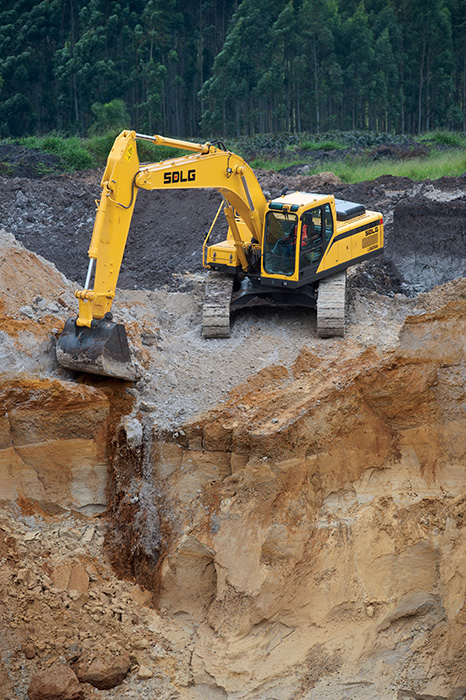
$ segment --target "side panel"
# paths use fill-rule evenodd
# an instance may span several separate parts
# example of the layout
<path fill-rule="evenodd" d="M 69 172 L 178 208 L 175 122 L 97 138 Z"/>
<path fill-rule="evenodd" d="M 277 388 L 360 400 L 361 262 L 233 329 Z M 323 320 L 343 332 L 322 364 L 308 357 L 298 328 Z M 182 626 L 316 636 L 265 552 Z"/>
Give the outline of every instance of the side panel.
<path fill-rule="evenodd" d="M 376 222 L 359 234 L 353 236 L 352 255 L 353 259 L 361 256 L 383 247 L 383 234 L 382 227 L 379 222 Z"/>
<path fill-rule="evenodd" d="M 324 254 L 321 267 L 323 269 L 328 269 L 338 265 L 343 256 L 343 250 L 341 253 L 340 250 L 343 243 L 337 240 L 333 242 L 330 242 Z"/>
<path fill-rule="evenodd" d="M 324 255 L 322 262 L 317 271 L 319 273 L 344 264 L 348 264 L 357 259 L 359 263 L 365 256 L 371 254 L 375 251 L 383 249 L 384 242 L 383 233 L 383 226 L 379 213 L 368 212 L 368 215 L 351 222 L 351 226 L 346 225 L 338 227 Z"/>

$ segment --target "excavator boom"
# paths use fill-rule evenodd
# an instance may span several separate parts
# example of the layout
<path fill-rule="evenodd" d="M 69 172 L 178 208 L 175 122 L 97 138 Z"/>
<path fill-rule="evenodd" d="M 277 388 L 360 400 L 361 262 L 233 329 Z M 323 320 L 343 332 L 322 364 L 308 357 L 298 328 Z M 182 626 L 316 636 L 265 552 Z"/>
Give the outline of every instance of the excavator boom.
<path fill-rule="evenodd" d="M 246 252 L 252 241 L 260 245 L 266 206 L 266 199 L 252 170 L 241 157 L 210 144 L 198 144 L 157 136 L 147 136 L 124 130 L 117 138 L 110 153 L 101 183 L 102 193 L 98 206 L 89 251 L 89 268 L 84 289 L 74 292 L 79 301 L 79 316 L 68 320 L 57 344 L 57 358 L 60 365 L 75 370 L 118 377 L 131 380 L 136 378 L 137 370 L 131 361 L 124 326 L 113 322 L 110 313 L 137 195 L 139 189 L 211 188 L 220 192 L 224 200 L 226 217 L 229 223 L 232 255 L 232 273 L 241 267 L 245 272 L 248 267 Z M 149 140 L 157 144 L 190 151 L 188 155 L 140 167 L 136 144 L 137 138 Z M 95 266 L 94 286 L 90 287 Z"/>

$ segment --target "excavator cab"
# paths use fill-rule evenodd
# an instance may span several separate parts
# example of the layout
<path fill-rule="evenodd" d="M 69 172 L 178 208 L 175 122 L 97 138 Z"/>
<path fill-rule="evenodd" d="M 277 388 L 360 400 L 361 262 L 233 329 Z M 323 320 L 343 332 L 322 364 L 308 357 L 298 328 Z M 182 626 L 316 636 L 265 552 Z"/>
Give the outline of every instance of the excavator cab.
<path fill-rule="evenodd" d="M 263 270 L 265 276 L 278 277 L 288 277 L 295 281 L 300 281 L 305 277 L 315 273 L 322 259 L 333 234 L 333 218 L 329 202 L 305 211 L 300 216 L 291 209 L 297 210 L 298 206 L 273 210 L 274 203 L 272 202 L 265 218 L 264 246 L 263 251 Z"/>

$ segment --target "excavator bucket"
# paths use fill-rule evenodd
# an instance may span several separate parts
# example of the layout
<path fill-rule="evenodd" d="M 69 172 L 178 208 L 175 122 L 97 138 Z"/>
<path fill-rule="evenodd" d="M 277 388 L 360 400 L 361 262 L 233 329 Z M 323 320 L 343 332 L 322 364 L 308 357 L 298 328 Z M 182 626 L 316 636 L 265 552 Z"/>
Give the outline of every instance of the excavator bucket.
<path fill-rule="evenodd" d="M 75 318 L 71 318 L 66 321 L 63 331 L 58 339 L 56 351 L 58 363 L 67 369 L 119 378 L 132 381 L 138 378 L 137 369 L 131 357 L 124 325 L 103 319 L 94 323 L 95 327 L 91 328 L 77 326 Z"/>

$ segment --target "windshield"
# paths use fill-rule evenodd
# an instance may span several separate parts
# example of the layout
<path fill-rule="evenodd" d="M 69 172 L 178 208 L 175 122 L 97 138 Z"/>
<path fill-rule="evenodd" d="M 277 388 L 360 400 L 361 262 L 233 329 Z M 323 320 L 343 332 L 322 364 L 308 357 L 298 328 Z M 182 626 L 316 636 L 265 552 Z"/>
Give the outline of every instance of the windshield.
<path fill-rule="evenodd" d="M 289 276 L 293 274 L 295 269 L 295 258 L 297 227 L 298 220 L 296 215 L 280 212 L 268 212 L 266 216 L 265 231 L 264 260 L 264 268 L 268 273 L 277 274 L 281 274 Z"/>

